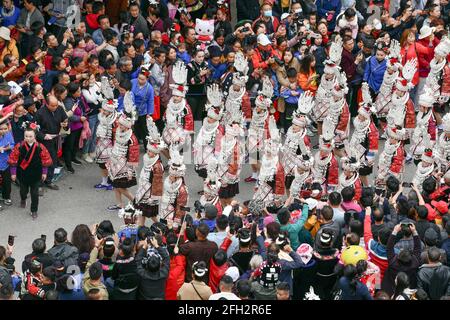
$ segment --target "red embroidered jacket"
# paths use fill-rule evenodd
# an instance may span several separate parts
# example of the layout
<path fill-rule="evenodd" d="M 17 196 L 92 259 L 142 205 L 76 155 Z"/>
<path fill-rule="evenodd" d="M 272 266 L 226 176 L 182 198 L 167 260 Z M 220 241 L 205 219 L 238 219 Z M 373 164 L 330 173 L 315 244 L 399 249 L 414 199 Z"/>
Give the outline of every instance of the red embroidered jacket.
<path fill-rule="evenodd" d="M 340 130 L 341 131 L 346 132 L 347 129 L 350 123 L 349 121 L 350 119 L 350 113 L 348 105 L 346 101 L 339 117 L 339 121 L 337 125 L 336 130 Z"/>
<path fill-rule="evenodd" d="M 139 144 L 137 139 L 134 133 L 131 136 L 131 143 L 129 144 L 128 155 L 128 162 L 131 163 L 138 163 L 139 161 Z"/>
<path fill-rule="evenodd" d="M 252 117 L 252 111 L 250 99 L 248 92 L 246 91 L 242 99 L 241 105 L 243 114 L 244 114 L 245 120 L 250 121 Z"/>
<path fill-rule="evenodd" d="M 406 105 L 405 124 L 405 128 L 410 129 L 414 129 L 415 127 L 416 118 L 415 113 L 414 104 L 411 99 L 409 99 Z"/>
<path fill-rule="evenodd" d="M 281 163 L 279 162 L 278 161 L 275 177 L 275 181 L 274 194 L 276 195 L 283 196 L 285 193 L 285 174 L 284 169 Z"/>
<path fill-rule="evenodd" d="M 442 76 L 441 95 L 446 96 L 450 96 L 450 66 L 448 62 L 444 68 Z"/>
<path fill-rule="evenodd" d="M 405 156 L 405 152 L 404 147 L 402 142 L 392 158 L 391 166 L 390 167 L 390 171 L 397 174 L 402 172 L 404 166 Z"/>
<path fill-rule="evenodd" d="M 186 186 L 184 182 L 184 180 L 182 184 L 180 187 L 176 201 L 175 216 L 175 217 L 180 219 L 180 221 L 185 214 L 186 213 L 182 210 L 181 209 L 182 207 L 186 207 L 188 202 L 188 194 Z"/>
<path fill-rule="evenodd" d="M 16 145 L 9 156 L 8 162 L 11 168 L 11 173 L 12 175 L 16 175 L 17 167 L 20 166 L 19 160 L 20 156 L 20 149 L 22 148 L 26 148 L 25 144 L 27 143 L 23 140 L 22 143 Z M 41 160 L 42 168 L 42 174 L 46 174 L 48 169 L 52 164 L 52 159 L 48 151 L 45 146 L 37 142 L 35 142 L 38 148 L 40 148 L 40 152 L 39 156 Z"/>
<path fill-rule="evenodd" d="M 329 164 L 326 176 L 327 185 L 332 186 L 337 186 L 339 182 L 339 167 L 338 162 L 334 155 L 333 154 Z"/>
<path fill-rule="evenodd" d="M 185 116 L 184 117 L 184 128 L 188 133 L 194 132 L 194 121 L 192 112 L 191 108 L 187 102 L 186 100 L 186 108 L 187 112 Z"/>
<path fill-rule="evenodd" d="M 368 132 L 368 136 L 369 144 L 368 149 L 375 152 L 378 151 L 379 138 L 379 134 L 378 130 L 373 122 L 374 121 L 371 121 Z"/>

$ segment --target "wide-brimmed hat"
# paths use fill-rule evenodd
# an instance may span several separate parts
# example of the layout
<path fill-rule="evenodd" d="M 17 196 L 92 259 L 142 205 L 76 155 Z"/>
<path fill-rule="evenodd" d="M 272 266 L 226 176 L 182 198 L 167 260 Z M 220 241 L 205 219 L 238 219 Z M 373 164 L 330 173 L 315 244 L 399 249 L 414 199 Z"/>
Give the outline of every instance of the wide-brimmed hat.
<path fill-rule="evenodd" d="M 259 45 L 266 46 L 271 44 L 271 42 L 267 36 L 267 35 L 260 33 L 262 34 L 259 34 L 257 38 L 257 42 Z"/>
<path fill-rule="evenodd" d="M 419 40 L 422 39 L 429 37 L 435 31 L 435 27 L 430 27 L 426 25 L 425 25 L 420 29 L 420 33 L 418 38 Z"/>
<path fill-rule="evenodd" d="M 10 41 L 11 40 L 10 35 L 10 29 L 6 27 L 2 26 L 1 28 L 0 26 L 0 38 L 2 38 L 7 41 Z"/>

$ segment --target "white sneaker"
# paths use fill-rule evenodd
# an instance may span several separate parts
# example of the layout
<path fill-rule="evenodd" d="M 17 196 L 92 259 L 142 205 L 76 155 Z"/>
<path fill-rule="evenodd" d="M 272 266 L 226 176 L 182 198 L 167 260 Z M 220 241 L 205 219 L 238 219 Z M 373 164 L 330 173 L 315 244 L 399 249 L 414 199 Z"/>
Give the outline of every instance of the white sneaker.
<path fill-rule="evenodd" d="M 82 157 L 85 162 L 89 163 L 93 163 L 93 159 L 88 155 L 90 154 L 84 154 L 83 157 Z"/>

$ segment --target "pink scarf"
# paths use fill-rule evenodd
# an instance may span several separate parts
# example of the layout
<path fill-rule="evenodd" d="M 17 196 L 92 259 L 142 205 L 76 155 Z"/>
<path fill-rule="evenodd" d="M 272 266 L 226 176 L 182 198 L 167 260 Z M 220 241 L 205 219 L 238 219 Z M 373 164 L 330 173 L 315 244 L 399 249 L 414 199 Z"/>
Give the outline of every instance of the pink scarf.
<path fill-rule="evenodd" d="M 80 150 L 82 147 L 83 149 L 84 141 L 89 139 L 90 138 L 92 134 L 90 129 L 88 120 L 86 120 L 83 122 L 83 126 L 79 142 L 79 146 Z"/>

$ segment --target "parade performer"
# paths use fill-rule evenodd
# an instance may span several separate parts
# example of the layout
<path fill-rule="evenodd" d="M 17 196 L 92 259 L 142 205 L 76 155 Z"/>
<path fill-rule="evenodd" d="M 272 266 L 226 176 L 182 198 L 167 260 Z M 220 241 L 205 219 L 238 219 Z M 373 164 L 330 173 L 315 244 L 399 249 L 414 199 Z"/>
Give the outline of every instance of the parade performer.
<path fill-rule="evenodd" d="M 118 116 L 117 109 L 118 105 L 117 100 L 114 100 L 114 94 L 106 77 L 102 77 L 101 82 L 101 91 L 105 99 L 103 99 L 100 111 L 98 115 L 99 122 L 96 133 L 96 162 L 99 166 L 101 171 L 102 182 L 94 186 L 97 189 L 101 189 L 112 190 L 112 186 L 108 182 L 108 172 L 106 168 L 106 164 L 110 158 L 113 145 L 114 134 L 118 125 L 117 122 Z"/>
<path fill-rule="evenodd" d="M 34 221 L 38 216 L 37 212 L 38 210 L 39 198 L 38 191 L 40 183 L 45 180 L 47 173 L 48 167 L 52 165 L 52 159 L 46 147 L 40 143 L 36 141 L 36 130 L 38 130 L 38 126 L 34 123 L 25 122 L 24 141 L 23 141 L 15 146 L 9 157 L 8 162 L 10 166 L 11 178 L 12 182 L 18 180 L 20 188 L 20 196 L 21 200 L 20 207 L 25 208 L 28 191 L 30 191 L 31 201 L 31 215 Z"/>
<path fill-rule="evenodd" d="M 206 179 L 207 175 L 207 167 L 212 158 L 215 158 L 220 150 L 220 145 L 221 139 L 224 134 L 224 126 L 220 124 L 220 122 L 223 112 L 223 97 L 219 87 L 216 83 L 207 88 L 207 94 L 208 104 L 206 105 L 207 117 L 203 120 L 203 124 L 193 145 L 195 170 L 202 179 Z"/>
<path fill-rule="evenodd" d="M 346 101 L 345 96 L 348 92 L 347 82 L 346 77 L 344 72 L 341 72 L 337 77 L 336 84 L 332 93 L 332 97 L 329 103 L 328 113 L 323 122 L 323 127 L 327 127 L 327 130 L 334 131 L 335 151 L 338 156 L 344 156 L 344 147 L 349 135 L 350 129 L 350 114 L 349 107 Z"/>
<path fill-rule="evenodd" d="M 411 139 L 410 156 L 409 154 L 407 160 L 412 156 L 416 165 L 418 164 L 424 152 L 425 148 L 432 148 L 436 141 L 438 133 L 437 131 L 436 120 L 433 110 L 433 106 L 435 102 L 435 95 L 426 88 L 419 98 L 419 112 L 416 118 L 416 126 L 413 132 Z"/>
<path fill-rule="evenodd" d="M 334 90 L 337 78 L 341 71 L 340 64 L 343 48 L 343 43 L 341 37 L 337 36 L 334 42 L 331 43 L 328 59 L 324 61 L 325 67 L 315 98 L 315 103 L 313 109 L 313 113 L 314 121 L 316 121 L 318 126 L 318 134 L 322 135 L 322 124 L 328 113 L 329 106 L 332 99 L 332 93 Z"/>
<path fill-rule="evenodd" d="M 151 218 L 154 222 L 158 222 L 159 205 L 163 191 L 163 183 L 164 167 L 159 155 L 161 148 L 161 140 L 156 126 L 151 117 L 147 117 L 147 127 L 149 134 L 147 138 L 147 150 L 143 157 L 143 167 L 139 175 L 138 186 L 134 201 L 135 207 L 139 209 L 143 213 L 139 218 L 139 225 L 144 226 L 146 218 Z"/>
<path fill-rule="evenodd" d="M 272 83 L 268 77 L 264 77 L 263 80 L 262 88 L 255 100 L 255 109 L 253 113 L 248 132 L 248 149 L 252 171 L 252 176 L 245 179 L 245 182 L 256 182 L 258 179 L 258 174 L 260 167 L 260 158 L 264 150 L 264 143 L 270 139 L 269 126 L 270 113 L 269 110 L 271 106 L 273 93 L 274 92 Z"/>
<path fill-rule="evenodd" d="M 378 151 L 378 147 L 379 133 L 372 119 L 372 113 L 376 111 L 372 106 L 372 100 L 367 83 L 362 83 L 362 96 L 363 100 L 359 109 L 358 110 L 358 115 L 353 119 L 354 130 L 349 143 L 357 160 L 361 165 L 359 172 L 360 180 L 364 186 L 369 186 L 368 176 L 372 175 L 375 156 Z"/>
<path fill-rule="evenodd" d="M 378 167 L 378 172 L 375 184 L 377 189 L 384 189 L 386 181 L 389 175 L 392 175 L 401 181 L 404 170 L 405 162 L 405 153 L 404 142 L 408 136 L 406 129 L 402 127 L 403 123 L 402 115 L 400 109 L 395 117 L 398 121 L 394 127 L 388 126 L 386 130 L 388 138 L 386 141 L 384 149 L 379 158 Z"/>
<path fill-rule="evenodd" d="M 306 198 L 303 193 L 308 190 L 313 181 L 313 177 L 312 170 L 314 163 L 314 158 L 310 152 L 305 152 L 300 156 L 296 158 L 296 166 L 294 170 L 294 178 L 290 187 L 289 195 L 296 199 Z"/>
<path fill-rule="evenodd" d="M 362 192 L 362 184 L 360 178 L 359 171 L 361 164 L 353 155 L 356 154 L 351 149 L 347 151 L 348 157 L 341 158 L 341 163 L 343 171 L 339 177 L 339 185 L 336 191 L 340 192 L 346 187 L 352 186 L 355 192 L 353 200 L 358 201 L 360 200 Z"/>
<path fill-rule="evenodd" d="M 417 165 L 417 167 L 412 183 L 417 186 L 418 190 L 422 192 L 423 188 L 423 182 L 437 170 L 437 166 L 435 162 L 433 154 L 432 149 L 426 148 L 422 154 L 421 160 Z"/>
<path fill-rule="evenodd" d="M 249 78 L 247 74 L 249 70 L 248 62 L 243 53 L 238 51 L 235 56 L 234 64 L 233 64 L 235 71 L 232 75 L 231 85 L 227 86 L 226 82 L 223 87 L 224 96 L 226 96 L 226 106 L 232 102 L 236 103 L 244 114 L 246 122 L 250 122 L 252 117 L 252 111 L 250 99 L 249 95 L 246 89 L 246 84 Z M 224 119 L 228 119 L 231 115 L 232 110 L 225 108 L 225 112 Z"/>
<path fill-rule="evenodd" d="M 337 160 L 333 153 L 334 145 L 334 132 L 328 128 L 324 127 L 324 131 L 319 140 L 319 151 L 315 153 L 314 160 L 313 172 L 314 182 L 320 183 L 325 194 L 334 191 L 338 185 L 339 172 L 339 168 Z"/>
<path fill-rule="evenodd" d="M 188 203 L 189 196 L 188 195 L 188 189 L 185 183 L 185 177 L 186 167 L 183 160 L 183 157 L 180 153 L 180 147 L 176 144 L 172 144 L 169 150 L 170 154 L 169 167 L 169 176 L 164 180 L 163 191 L 163 195 L 161 201 L 161 212 L 160 214 L 162 222 L 168 224 L 172 224 L 175 229 L 181 226 L 183 218 L 186 213 L 186 207 Z"/>
<path fill-rule="evenodd" d="M 162 133 L 163 140 L 165 144 L 165 149 L 161 151 L 168 159 L 170 156 L 169 151 L 170 147 L 173 143 L 177 144 L 180 148 L 185 144 L 188 144 L 190 140 L 190 134 L 192 134 L 194 130 L 194 123 L 192 111 L 186 100 L 185 96 L 188 90 L 187 81 L 187 69 L 183 62 L 179 61 L 173 66 L 172 77 L 175 83 L 170 85 L 172 92 L 172 96 L 169 100 L 164 116 L 164 120 L 166 125 Z"/>
<path fill-rule="evenodd" d="M 276 126 L 275 119 L 271 115 L 269 124 L 270 138 L 265 143 L 264 152 L 261 163 L 261 167 L 258 182 L 258 188 L 252 199 L 263 202 L 266 207 L 272 206 L 284 196 L 285 192 L 285 174 L 284 169 L 281 163 L 279 155 L 281 139 L 279 131 Z"/>
<path fill-rule="evenodd" d="M 405 128 L 408 135 L 406 139 L 410 138 L 415 127 L 415 109 L 413 101 L 410 98 L 409 92 L 414 86 L 411 81 L 417 69 L 417 62 L 416 58 L 411 60 L 408 60 L 402 69 L 402 77 L 398 78 L 395 85 L 395 89 L 391 97 L 391 100 L 386 107 L 388 111 L 386 118 L 388 126 L 393 127 L 398 120 L 394 117 L 399 116 L 403 120 L 402 127 Z"/>
<path fill-rule="evenodd" d="M 301 94 L 298 101 L 298 108 L 294 113 L 292 123 L 287 132 L 285 141 L 282 150 L 282 164 L 285 170 L 286 182 L 285 184 L 287 189 L 290 189 L 292 181 L 294 180 L 295 174 L 295 170 L 297 163 L 297 158 L 301 157 L 303 153 L 309 153 L 311 148 L 311 143 L 307 133 L 307 127 L 309 120 L 308 116 L 313 105 L 313 97 L 312 93 L 308 91 Z"/>
<path fill-rule="evenodd" d="M 124 196 L 130 200 L 128 201 L 133 201 L 134 197 L 127 189 L 137 184 L 136 177 L 136 171 L 139 161 L 139 144 L 137 139 L 133 132 L 132 127 L 133 123 L 129 115 L 124 113 L 118 118 L 118 126 L 114 136 L 114 142 L 110 158 L 106 164 L 109 180 L 114 189 L 117 205 L 109 206 L 108 210 L 112 211 L 119 210 L 124 207 L 122 196 Z"/>
<path fill-rule="evenodd" d="M 117 233 L 120 243 L 122 243 L 126 238 L 137 239 L 138 230 L 140 226 L 137 222 L 141 219 L 142 215 L 142 211 L 136 208 L 132 203 L 128 203 L 126 207 L 121 209 L 118 213 L 118 217 L 124 221 L 124 225 L 120 226 Z"/>
<path fill-rule="evenodd" d="M 242 111 L 235 116 L 236 120 L 229 124 L 225 128 L 225 134 L 222 138 L 220 149 L 220 152 L 217 159 L 218 161 L 218 178 L 221 184 L 218 194 L 223 207 L 230 205 L 233 199 L 239 192 L 239 185 L 240 175 L 245 155 L 245 145 L 243 141 L 244 135 L 244 131 L 242 125 L 243 120 Z"/>
<path fill-rule="evenodd" d="M 218 162 L 216 158 L 211 158 L 210 162 L 208 162 L 207 169 L 207 176 L 204 182 L 203 187 L 203 193 L 199 200 L 200 204 L 204 207 L 206 204 L 210 204 L 216 207 L 218 211 L 218 215 L 221 215 L 223 211 L 223 207 L 219 197 L 219 191 L 221 187 L 221 182 L 218 176 Z"/>
<path fill-rule="evenodd" d="M 443 124 L 442 122 L 443 128 L 443 133 L 439 137 L 434 149 L 435 158 L 439 166 L 440 172 L 445 173 L 450 170 L 450 113 L 448 113 L 442 118 Z"/>

